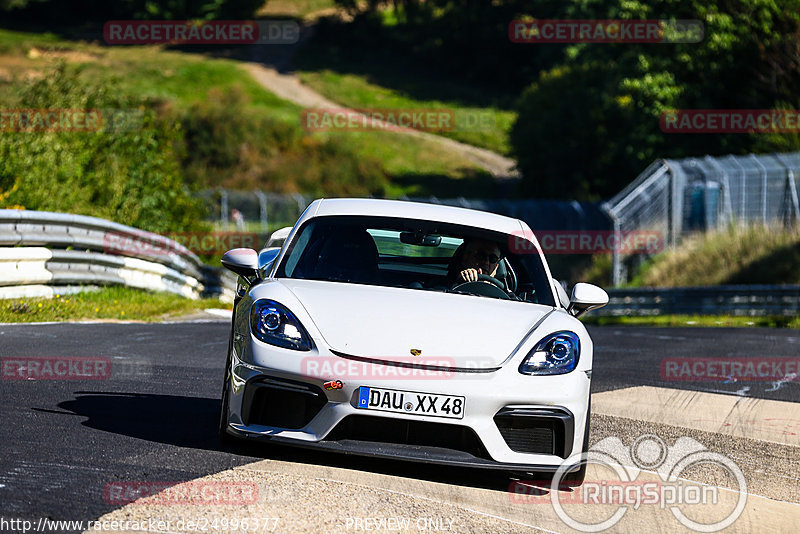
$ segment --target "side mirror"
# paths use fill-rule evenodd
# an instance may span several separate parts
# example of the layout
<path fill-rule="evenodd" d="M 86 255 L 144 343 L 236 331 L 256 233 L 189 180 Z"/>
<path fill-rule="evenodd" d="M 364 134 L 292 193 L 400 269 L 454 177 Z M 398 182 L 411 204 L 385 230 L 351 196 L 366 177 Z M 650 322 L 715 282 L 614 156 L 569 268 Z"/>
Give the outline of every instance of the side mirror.
<path fill-rule="evenodd" d="M 258 255 L 255 250 L 248 248 L 238 248 L 227 251 L 222 257 L 221 262 L 224 267 L 241 276 L 251 285 L 258 279 Z"/>
<path fill-rule="evenodd" d="M 261 250 L 258 256 L 258 265 L 257 270 L 259 278 L 263 280 L 266 278 L 274 262 L 282 249 L 279 247 L 269 247 Z"/>
<path fill-rule="evenodd" d="M 559 302 L 563 308 L 568 309 L 570 304 L 570 299 L 564 287 L 559 281 L 552 277 L 553 286 L 559 300 Z"/>
<path fill-rule="evenodd" d="M 293 227 L 284 227 L 279 229 L 272 233 L 264 247 L 267 248 L 276 247 L 280 248 L 284 243 L 286 239 L 290 234 Z"/>
<path fill-rule="evenodd" d="M 573 288 L 569 306 L 567 311 L 577 317 L 591 310 L 605 306 L 609 301 L 608 295 L 601 287 L 586 283 L 576 283 Z"/>

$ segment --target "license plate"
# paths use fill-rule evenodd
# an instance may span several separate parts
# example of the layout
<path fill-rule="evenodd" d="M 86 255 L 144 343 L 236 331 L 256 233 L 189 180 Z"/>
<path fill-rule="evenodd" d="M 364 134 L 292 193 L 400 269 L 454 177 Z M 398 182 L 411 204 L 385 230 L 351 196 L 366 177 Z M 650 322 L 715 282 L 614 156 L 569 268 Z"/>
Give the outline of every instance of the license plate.
<path fill-rule="evenodd" d="M 369 410 L 431 416 L 458 419 L 462 419 L 464 415 L 465 403 L 465 397 L 423 393 L 376 388 L 361 386 L 359 390 L 357 408 Z"/>

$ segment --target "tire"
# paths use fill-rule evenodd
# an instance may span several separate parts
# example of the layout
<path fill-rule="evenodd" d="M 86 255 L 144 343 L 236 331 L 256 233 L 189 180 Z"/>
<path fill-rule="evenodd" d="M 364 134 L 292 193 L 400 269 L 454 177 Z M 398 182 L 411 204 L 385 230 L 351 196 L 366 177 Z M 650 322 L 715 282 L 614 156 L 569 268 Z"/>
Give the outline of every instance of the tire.
<path fill-rule="evenodd" d="M 562 477 L 562 482 L 568 486 L 573 487 L 577 487 L 583 484 L 587 469 L 587 462 L 583 462 L 578 471 L 568 473 Z M 583 444 L 581 453 L 587 452 L 589 448 L 589 436 L 591 407 L 591 397 L 590 397 L 587 410 Z"/>
<path fill-rule="evenodd" d="M 218 428 L 218 436 L 220 444 L 224 446 L 234 443 L 234 438 L 227 432 L 229 411 L 229 399 L 231 383 L 231 369 L 233 342 L 233 329 L 232 327 L 229 340 L 228 355 L 227 353 L 221 396 L 221 404 Z"/>

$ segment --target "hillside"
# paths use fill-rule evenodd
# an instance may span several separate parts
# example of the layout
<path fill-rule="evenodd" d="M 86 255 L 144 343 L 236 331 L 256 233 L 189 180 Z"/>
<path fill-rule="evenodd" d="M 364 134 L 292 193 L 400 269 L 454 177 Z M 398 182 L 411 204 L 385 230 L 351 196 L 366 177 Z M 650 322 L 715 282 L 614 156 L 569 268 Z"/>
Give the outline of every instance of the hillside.
<path fill-rule="evenodd" d="M 761 227 L 741 229 L 731 227 L 725 230 L 715 233 L 690 237 L 674 250 L 667 251 L 653 258 L 631 282 L 631 286 L 675 287 L 680 286 L 706 286 L 724 284 L 800 284 L 800 230 L 786 231 Z"/>
<path fill-rule="evenodd" d="M 11 131 L 0 140 L 4 164 L 0 171 L 0 206 L 73 212 L 109 218 L 155 231 L 189 229 L 199 207 L 190 198 L 192 191 L 213 187 L 333 196 L 469 195 L 484 196 L 491 192 L 495 182 L 490 175 L 438 145 L 395 132 L 307 132 L 300 126 L 301 107 L 279 98 L 257 83 L 239 61 L 159 46 L 106 47 L 92 42 L 69 40 L 52 34 L 0 30 L 0 106 L 5 109 L 110 109 L 131 112 L 140 119 L 140 128 L 124 132 L 94 131 Z M 49 195 L 54 188 L 70 194 Z"/>

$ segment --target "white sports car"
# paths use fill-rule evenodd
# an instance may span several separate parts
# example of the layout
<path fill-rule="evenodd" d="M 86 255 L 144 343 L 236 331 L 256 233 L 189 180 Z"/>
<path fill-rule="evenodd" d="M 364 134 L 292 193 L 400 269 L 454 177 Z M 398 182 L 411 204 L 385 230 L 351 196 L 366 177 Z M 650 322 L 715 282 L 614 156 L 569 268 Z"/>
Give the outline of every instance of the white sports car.
<path fill-rule="evenodd" d="M 434 463 L 529 472 L 554 472 L 569 456 L 587 450 L 593 345 L 588 333 L 575 316 L 608 303 L 607 293 L 595 286 L 577 283 L 570 298 L 552 278 L 536 238 L 523 221 L 489 213 L 431 204 L 367 199 L 326 199 L 313 202 L 296 223 L 282 247 L 262 250 L 235 249 L 226 253 L 221 263 L 240 275 L 223 387 L 220 438 L 253 438 L 347 453 Z M 469 252 L 487 268 L 466 282 L 460 273 Z M 581 481 L 586 466 L 572 465 L 567 480 Z M 471 250 L 470 243 L 482 243 L 488 251 Z"/>

